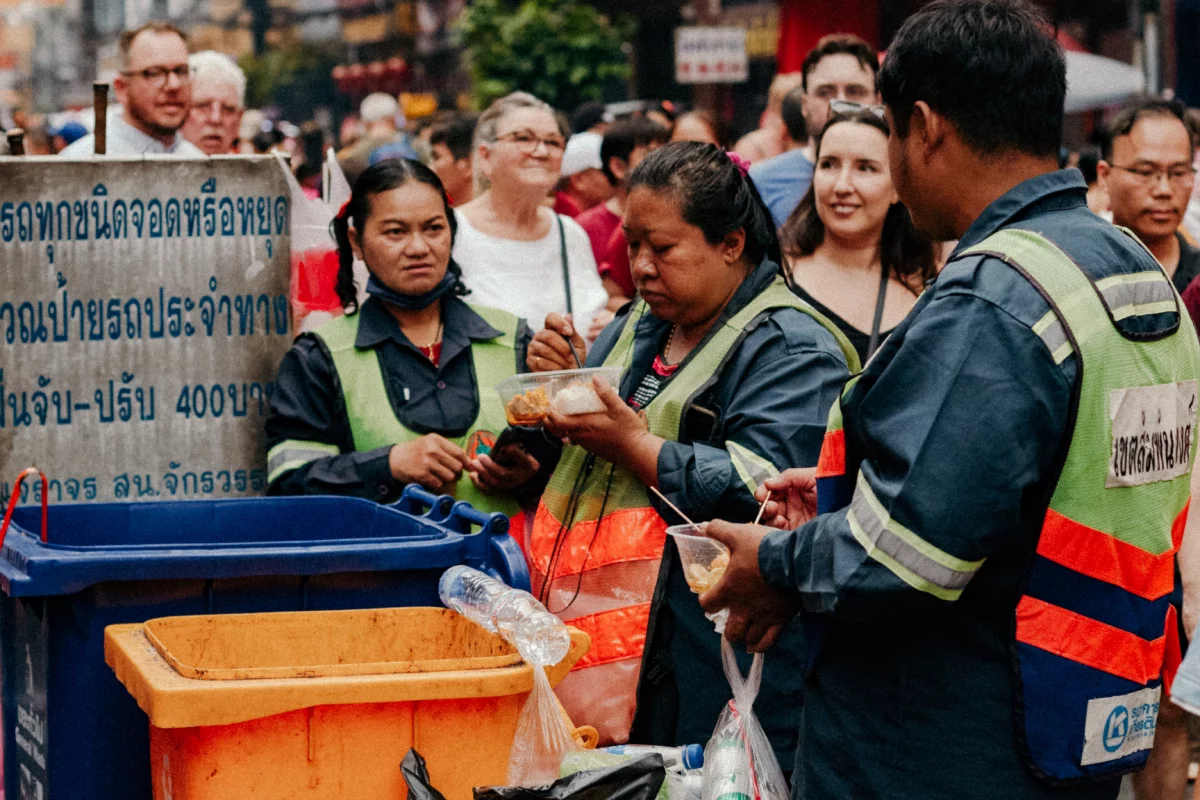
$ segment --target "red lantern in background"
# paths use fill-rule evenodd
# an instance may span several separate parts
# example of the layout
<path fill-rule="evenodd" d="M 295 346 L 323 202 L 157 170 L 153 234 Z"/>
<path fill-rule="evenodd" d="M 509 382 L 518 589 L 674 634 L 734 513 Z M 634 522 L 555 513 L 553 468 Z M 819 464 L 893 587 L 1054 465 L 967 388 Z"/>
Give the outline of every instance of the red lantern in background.
<path fill-rule="evenodd" d="M 383 86 L 382 90 L 392 95 L 397 95 L 406 88 L 408 73 L 408 68 L 405 60 L 396 56 L 387 60 L 384 66 Z"/>

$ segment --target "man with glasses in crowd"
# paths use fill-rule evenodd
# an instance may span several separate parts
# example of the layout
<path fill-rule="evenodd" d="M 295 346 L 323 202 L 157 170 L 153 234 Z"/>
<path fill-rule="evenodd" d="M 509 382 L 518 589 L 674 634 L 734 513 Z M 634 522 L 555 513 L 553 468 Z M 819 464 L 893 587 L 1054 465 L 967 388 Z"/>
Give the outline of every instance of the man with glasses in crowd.
<path fill-rule="evenodd" d="M 228 154 L 233 153 L 243 115 L 246 80 L 244 73 L 230 57 L 220 52 L 206 50 L 191 55 L 188 59 L 192 78 L 192 103 L 190 112 L 181 131 L 184 137 L 208 155 Z"/>
<path fill-rule="evenodd" d="M 832 34 L 822 38 L 813 50 L 807 54 L 802 65 L 801 102 L 803 125 L 798 120 L 788 125 L 789 135 L 797 148 L 756 164 L 751 168 L 750 176 L 770 209 L 775 224 L 780 227 L 808 190 L 812 180 L 816 141 L 829 118 L 831 100 L 865 105 L 877 103 L 876 78 L 879 68 L 878 56 L 868 43 L 856 36 L 848 34 Z M 802 129 L 807 135 L 807 144 L 803 143 Z"/>
<path fill-rule="evenodd" d="M 1195 178 L 1192 141 L 1184 119 L 1184 107 L 1179 101 L 1147 97 L 1133 101 L 1121 110 L 1108 127 L 1097 172 L 1098 179 L 1109 195 L 1114 224 L 1131 229 L 1155 256 L 1180 293 L 1200 274 L 1200 251 L 1188 244 L 1179 229 L 1191 195 Z"/>
<path fill-rule="evenodd" d="M 120 156 L 151 154 L 169 154 L 187 157 L 204 156 L 203 152 L 179 133 L 191 109 L 192 88 L 187 38 L 184 33 L 167 22 L 150 22 L 135 29 L 123 32 L 119 40 L 121 70 L 112 83 L 114 92 L 122 111 L 108 117 L 106 154 Z M 94 135 L 87 135 L 64 149 L 60 155 L 77 158 L 93 155 Z"/>

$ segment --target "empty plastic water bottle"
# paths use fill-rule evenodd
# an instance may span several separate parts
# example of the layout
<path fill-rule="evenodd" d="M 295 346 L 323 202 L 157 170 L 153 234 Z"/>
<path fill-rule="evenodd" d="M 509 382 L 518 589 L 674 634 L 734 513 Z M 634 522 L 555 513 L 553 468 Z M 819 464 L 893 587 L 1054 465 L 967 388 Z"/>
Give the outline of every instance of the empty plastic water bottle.
<path fill-rule="evenodd" d="M 477 570 L 463 565 L 448 568 L 439 579 L 439 596 L 443 604 L 494 633 L 498 630 L 492 620 L 492 608 L 497 598 L 509 589 L 505 584 Z"/>
<path fill-rule="evenodd" d="M 439 582 L 439 593 L 443 604 L 493 632 L 498 633 L 515 647 L 526 662 L 540 666 L 558 664 L 566 655 L 570 646 L 570 635 L 564 623 L 527 592 L 513 588 L 477 570 L 464 566 L 455 566 L 446 571 Z"/>

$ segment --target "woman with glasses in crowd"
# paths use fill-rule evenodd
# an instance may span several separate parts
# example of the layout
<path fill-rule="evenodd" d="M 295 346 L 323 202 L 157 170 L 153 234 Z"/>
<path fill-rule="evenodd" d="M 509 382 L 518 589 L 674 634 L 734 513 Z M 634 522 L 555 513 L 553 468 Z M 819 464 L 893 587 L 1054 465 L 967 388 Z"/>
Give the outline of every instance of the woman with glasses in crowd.
<path fill-rule="evenodd" d="M 831 115 L 814 147 L 816 159 L 812 187 L 779 231 L 795 292 L 834 322 L 853 344 L 864 363 L 888 334 L 911 311 L 926 282 L 936 275 L 937 261 L 934 243 L 916 231 L 892 184 L 888 164 L 888 127 L 881 107 L 843 101 L 830 102 Z"/>
<path fill-rule="evenodd" d="M 441 182 L 428 167 L 408 159 L 390 159 L 367 168 L 357 180 L 351 198 L 333 221 L 339 257 L 336 291 L 347 313 L 298 338 L 281 363 L 267 423 L 269 494 L 347 494 L 389 503 L 398 498 L 406 484 L 415 483 L 434 493 L 450 493 L 482 510 L 515 514 L 519 509 L 513 492 L 536 474 L 538 462 L 519 449 L 491 450 L 507 420 L 494 384 L 521 371 L 530 336 L 524 321 L 506 312 L 465 302 L 459 268 L 450 257 L 457 226 Z M 363 260 L 370 275 L 365 303 L 358 307 L 353 272 L 354 259 Z"/>
<path fill-rule="evenodd" d="M 689 588 L 677 553 L 665 535 L 666 525 L 685 521 L 650 490 L 655 489 L 696 523 L 720 516 L 751 522 L 759 509 L 753 491 L 784 467 L 816 464 L 828 411 L 857 362 L 853 349 L 835 327 L 789 291 L 780 272 L 777 239 L 770 215 L 746 174 L 748 164 L 709 143 L 668 143 L 647 156 L 631 175 L 623 222 L 638 296 L 597 339 L 587 359 L 588 366 L 619 365 L 625 369 L 619 386 L 596 385 L 606 411 L 574 416 L 550 415 L 549 430 L 568 441 L 537 511 L 529 546 L 532 585 L 551 611 L 592 635 L 592 651 L 556 690 L 576 723 L 595 725 L 605 742 L 687 744 L 707 741 L 731 692 L 722 670 L 720 639 Z M 755 708 L 785 768 L 791 767 L 798 725 L 802 641 L 790 633 L 767 661 L 762 690 Z M 568 368 L 575 362 L 557 319 L 551 317 L 529 346 L 529 367 L 538 371 Z"/>
<path fill-rule="evenodd" d="M 494 102 L 479 118 L 474 139 L 475 199 L 455 209 L 459 230 L 453 253 L 475 301 L 502 309 L 540 325 L 549 313 L 573 313 L 576 324 L 586 332 L 592 316 L 606 305 L 608 297 L 601 281 L 587 235 L 577 223 L 546 208 L 543 202 L 558 182 L 566 139 L 550 106 L 527 93 L 516 92 Z"/>

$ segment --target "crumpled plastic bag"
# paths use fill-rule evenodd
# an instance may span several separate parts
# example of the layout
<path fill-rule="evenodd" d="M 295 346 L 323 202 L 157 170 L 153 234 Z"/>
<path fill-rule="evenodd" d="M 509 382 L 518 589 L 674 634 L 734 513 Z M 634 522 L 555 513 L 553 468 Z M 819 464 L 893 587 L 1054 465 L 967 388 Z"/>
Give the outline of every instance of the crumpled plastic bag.
<path fill-rule="evenodd" d="M 564 756 L 577 748 L 566 716 L 542 667 L 534 666 L 534 686 L 520 713 L 511 751 L 507 780 L 510 786 L 544 786 L 558 778 Z"/>
<path fill-rule="evenodd" d="M 401 763 L 400 768 L 407 787 L 409 800 L 445 800 L 444 796 L 431 785 L 425 760 L 415 749 L 410 749 L 405 756 Z"/>
<path fill-rule="evenodd" d="M 323 323 L 342 314 L 343 310 L 334 288 L 339 265 L 336 242 L 330 230 L 330 223 L 351 195 L 351 189 L 331 147 L 327 154 L 323 170 L 324 198 L 308 198 L 281 155 L 276 155 L 288 186 L 290 198 L 290 300 L 294 330 L 297 334 L 311 330 Z M 361 303 L 366 279 L 366 268 L 355 262 L 355 277 Z"/>
<path fill-rule="evenodd" d="M 732 646 L 727 639 L 722 638 L 722 657 L 724 670 L 733 692 L 733 697 L 720 716 L 713 735 L 705 749 L 705 761 L 703 769 L 703 800 L 716 800 L 721 797 L 743 796 L 753 800 L 789 800 L 789 790 L 770 743 L 753 711 L 753 705 L 760 688 L 763 666 L 763 653 L 755 654 L 749 673 L 745 678 L 741 675 Z"/>
<path fill-rule="evenodd" d="M 665 767 L 659 754 L 650 754 L 613 767 L 579 772 L 544 786 L 531 788 L 514 786 L 475 788 L 473 800 L 655 800 L 665 778 Z"/>

